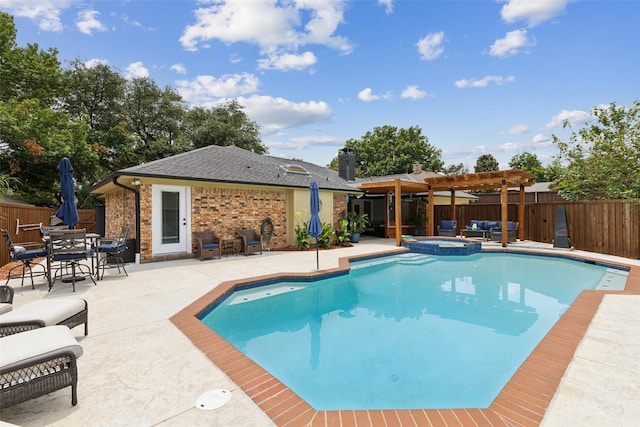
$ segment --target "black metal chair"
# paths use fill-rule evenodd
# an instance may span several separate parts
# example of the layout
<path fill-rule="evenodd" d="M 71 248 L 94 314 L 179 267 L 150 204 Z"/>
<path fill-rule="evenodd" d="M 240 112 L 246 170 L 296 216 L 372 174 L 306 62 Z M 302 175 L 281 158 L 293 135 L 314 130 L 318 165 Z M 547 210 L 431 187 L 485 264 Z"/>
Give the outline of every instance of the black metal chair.
<path fill-rule="evenodd" d="M 50 274 L 49 292 L 51 290 L 55 282 L 58 271 L 63 282 L 71 282 L 75 293 L 75 283 L 84 279 L 88 276 L 95 285 L 96 283 L 92 276 L 90 267 L 80 262 L 88 259 L 93 255 L 92 250 L 87 241 L 85 229 L 75 229 L 73 230 L 51 230 L 49 236 L 49 256 L 50 262 L 60 262 L 61 266 L 57 269 L 55 274 Z M 62 268 L 71 267 L 71 275 L 65 278 L 62 275 Z M 78 270 L 82 275 L 76 275 Z M 86 273 L 82 274 L 85 269 Z"/>
<path fill-rule="evenodd" d="M 98 253 L 98 258 L 97 277 L 99 281 L 101 278 L 100 273 L 100 269 L 102 266 L 102 278 L 107 264 L 115 263 L 118 269 L 118 274 L 120 274 L 120 265 L 126 276 L 127 274 L 125 267 L 124 259 L 122 254 L 127 250 L 126 241 L 130 228 L 129 224 L 122 227 L 120 236 L 116 237 L 108 237 L 100 238 L 96 249 Z"/>
<path fill-rule="evenodd" d="M 43 243 L 37 243 L 33 242 L 29 243 L 23 243 L 19 245 L 13 243 L 8 231 L 4 229 L 0 229 L 8 249 L 11 260 L 21 262 L 21 264 L 13 267 L 8 271 L 6 285 L 10 279 L 21 277 L 21 286 L 24 285 L 25 272 L 28 270 L 33 290 L 35 288 L 33 279 L 34 275 L 33 268 L 39 266 L 43 268 L 43 272 L 36 273 L 35 276 L 47 275 L 47 270 L 45 266 L 41 264 L 32 264 L 35 259 L 47 257 L 48 252 Z M 12 276 L 11 273 L 15 268 L 22 268 L 21 276 Z"/>

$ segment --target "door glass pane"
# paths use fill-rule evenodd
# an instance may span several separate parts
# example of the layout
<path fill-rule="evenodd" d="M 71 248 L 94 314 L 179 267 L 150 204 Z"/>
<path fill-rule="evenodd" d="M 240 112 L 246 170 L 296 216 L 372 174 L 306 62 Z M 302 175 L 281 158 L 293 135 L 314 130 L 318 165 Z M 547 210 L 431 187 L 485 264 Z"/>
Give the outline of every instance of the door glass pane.
<path fill-rule="evenodd" d="M 180 192 L 162 192 L 162 243 L 165 244 L 179 243 L 180 221 L 180 207 L 179 203 L 180 197 Z"/>

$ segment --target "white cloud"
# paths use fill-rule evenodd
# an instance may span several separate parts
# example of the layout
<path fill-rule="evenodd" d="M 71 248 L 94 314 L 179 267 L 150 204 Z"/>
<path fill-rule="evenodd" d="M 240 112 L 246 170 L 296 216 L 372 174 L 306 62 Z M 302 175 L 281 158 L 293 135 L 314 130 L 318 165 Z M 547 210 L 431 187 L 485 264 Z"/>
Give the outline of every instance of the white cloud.
<path fill-rule="evenodd" d="M 191 104 L 202 105 L 218 101 L 219 98 L 234 97 L 240 95 L 251 94 L 256 92 L 260 84 L 259 80 L 255 75 L 246 73 L 222 75 L 220 78 L 208 75 L 202 75 L 198 76 L 193 80 L 180 80 L 176 81 L 177 89 L 185 100 L 187 102 Z"/>
<path fill-rule="evenodd" d="M 592 117 L 591 113 L 586 111 L 578 110 L 561 110 L 561 112 L 557 114 L 552 117 L 551 121 L 545 124 L 545 128 L 549 129 L 556 128 L 561 128 L 566 120 L 569 124 L 573 126 L 577 123 L 583 123 L 589 121 Z"/>
<path fill-rule="evenodd" d="M 340 137 L 334 137 L 326 135 L 319 135 L 317 136 L 293 137 L 286 141 L 266 141 L 265 143 L 270 150 L 274 149 L 279 150 L 303 150 L 312 147 L 343 147 L 346 138 Z"/>
<path fill-rule="evenodd" d="M 514 76 L 501 77 L 503 76 L 487 76 L 481 79 L 464 79 L 458 80 L 454 83 L 458 88 L 479 87 L 487 87 L 490 83 L 494 83 L 497 85 L 501 85 L 505 83 L 516 81 Z"/>
<path fill-rule="evenodd" d="M 311 52 L 307 51 L 302 54 L 292 54 L 286 53 L 278 56 L 276 55 L 270 56 L 266 59 L 257 60 L 259 69 L 273 69 L 285 71 L 288 70 L 301 70 L 313 65 L 317 62 L 316 56 Z"/>
<path fill-rule="evenodd" d="M 266 96 L 252 96 L 247 98 L 243 97 L 237 98 L 238 103 L 244 107 L 246 113 L 250 118 L 260 124 L 263 135 L 273 134 L 283 129 L 299 127 L 310 124 L 328 121 L 332 115 L 332 111 L 328 104 L 322 101 L 294 102 L 281 98 L 277 98 Z"/>
<path fill-rule="evenodd" d="M 314 44 L 326 46 L 348 55 L 354 48 L 347 38 L 335 34 L 339 24 L 343 23 L 345 0 L 327 2 L 314 0 L 293 2 L 275 2 L 271 0 L 227 0 L 211 2 L 212 4 L 195 10 L 195 23 L 186 27 L 179 41 L 186 50 L 197 51 L 201 44 L 211 40 L 218 40 L 227 44 L 242 42 L 259 45 L 262 54 L 268 57 L 275 52 L 284 60 L 280 63 L 268 59 L 259 63 L 261 67 L 285 69 L 293 63 L 293 68 L 299 69 L 311 59 L 308 53 L 297 55 L 297 49 L 303 46 Z M 282 56 L 286 53 L 293 55 L 289 57 Z"/>
<path fill-rule="evenodd" d="M 550 137 L 546 135 L 540 134 L 536 134 L 532 139 L 532 143 L 536 144 L 537 145 L 548 146 L 552 144 L 552 141 Z"/>
<path fill-rule="evenodd" d="M 391 14 L 393 11 L 393 0 L 378 0 L 378 4 L 386 8 L 385 9 L 386 14 Z"/>
<path fill-rule="evenodd" d="M 95 59 L 91 59 L 84 62 L 84 66 L 87 68 L 93 68 L 98 65 L 108 65 L 108 61 L 105 59 L 93 58 Z"/>
<path fill-rule="evenodd" d="M 406 88 L 403 91 L 401 95 L 403 99 L 404 98 L 414 99 L 414 100 L 423 98 L 427 96 L 427 92 L 425 91 L 420 90 L 417 85 L 411 85 Z"/>
<path fill-rule="evenodd" d="M 76 0 L 0 0 L 0 9 L 11 14 L 15 17 L 21 17 L 28 18 L 38 23 L 38 27 L 44 31 L 62 31 L 64 27 L 60 19 L 61 12 L 76 3 Z"/>
<path fill-rule="evenodd" d="M 185 74 L 187 73 L 187 69 L 186 68 L 183 64 L 179 63 L 173 65 L 169 68 L 173 71 L 179 74 Z"/>
<path fill-rule="evenodd" d="M 444 32 L 440 31 L 440 32 L 428 34 L 428 35 L 418 41 L 416 45 L 420 54 L 420 58 L 423 60 L 432 60 L 437 58 L 443 53 L 444 49 L 442 46 L 444 39 Z"/>
<path fill-rule="evenodd" d="M 78 13 L 77 18 L 76 25 L 79 31 L 83 33 L 88 35 L 92 35 L 92 31 L 98 31 L 102 32 L 107 31 L 107 27 L 102 24 L 96 17 L 101 14 L 97 11 L 93 10 L 83 10 Z"/>
<path fill-rule="evenodd" d="M 527 30 L 524 29 L 508 32 L 504 38 L 496 40 L 490 48 L 490 56 L 505 57 L 515 55 L 519 52 L 521 48 L 531 46 L 534 44 L 527 36 Z"/>
<path fill-rule="evenodd" d="M 380 95 L 376 94 L 374 94 L 371 88 L 365 88 L 358 93 L 358 98 L 363 101 L 366 102 L 370 102 L 382 99 L 389 99 L 393 96 L 388 92 Z"/>
<path fill-rule="evenodd" d="M 525 124 L 519 124 L 512 127 L 506 131 L 500 133 L 502 134 L 506 133 L 507 134 L 520 135 L 529 132 L 529 126 Z"/>
<path fill-rule="evenodd" d="M 513 23 L 519 21 L 526 21 L 528 25 L 532 27 L 563 13 L 570 0 L 508 0 L 501 10 L 501 17 L 507 23 Z"/>
<path fill-rule="evenodd" d="M 145 67 L 141 61 L 129 64 L 125 71 L 125 78 L 130 80 L 136 78 L 145 77 L 149 77 L 149 70 Z"/>

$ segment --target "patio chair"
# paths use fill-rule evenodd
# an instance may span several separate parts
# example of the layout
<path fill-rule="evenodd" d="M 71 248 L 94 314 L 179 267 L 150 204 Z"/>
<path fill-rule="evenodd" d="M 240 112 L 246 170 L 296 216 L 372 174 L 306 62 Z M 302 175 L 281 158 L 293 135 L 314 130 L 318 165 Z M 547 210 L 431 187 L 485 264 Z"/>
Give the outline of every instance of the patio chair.
<path fill-rule="evenodd" d="M 12 287 L 5 285 L 0 285 L 0 315 L 12 311 L 12 304 L 14 295 L 14 291 Z"/>
<path fill-rule="evenodd" d="M 447 236 L 454 237 L 458 234 L 456 233 L 457 221 L 455 220 L 442 220 L 437 227 L 437 234 L 440 236 Z"/>
<path fill-rule="evenodd" d="M 58 271 L 59 271 L 61 280 L 65 282 L 71 282 L 73 287 L 73 292 L 75 292 L 75 283 L 89 277 L 95 286 L 96 283 L 92 275 L 91 268 L 80 262 L 88 260 L 93 255 L 92 250 L 87 240 L 85 229 L 77 229 L 73 230 L 51 230 L 49 237 L 49 257 L 50 263 L 60 261 L 61 265 L 54 274 L 49 274 L 50 283 L 49 292 L 55 283 Z M 71 266 L 71 275 L 63 278 L 62 273 L 62 269 Z M 86 269 L 86 273 L 82 276 L 82 272 Z M 76 275 L 79 271 L 81 275 Z"/>
<path fill-rule="evenodd" d="M 5 284 L 8 284 L 10 279 L 21 277 L 21 286 L 24 285 L 25 272 L 28 270 L 33 290 L 35 288 L 33 279 L 34 275 L 33 268 L 38 267 L 43 267 L 43 272 L 36 273 L 35 276 L 43 275 L 47 277 L 47 271 L 46 266 L 38 263 L 33 264 L 33 261 L 39 258 L 45 258 L 48 252 L 43 243 L 37 243 L 33 242 L 17 245 L 13 243 L 8 231 L 4 229 L 0 229 L 2 235 L 8 248 L 8 252 L 12 261 L 19 261 L 22 263 L 15 266 L 10 269 L 7 275 L 7 280 Z M 21 276 L 12 276 L 11 273 L 15 268 L 21 268 Z"/>
<path fill-rule="evenodd" d="M 120 236 L 116 237 L 104 237 L 99 239 L 96 248 L 98 255 L 97 271 L 96 274 L 99 281 L 101 279 L 100 272 L 102 266 L 102 279 L 104 276 L 104 271 L 107 265 L 115 262 L 118 269 L 118 274 L 120 274 L 120 265 L 126 276 L 129 274 L 126 272 L 124 259 L 122 254 L 127 250 L 126 241 L 130 228 L 129 224 L 122 227 Z"/>
<path fill-rule="evenodd" d="M 193 232 L 194 239 L 196 243 L 196 256 L 202 261 L 206 259 L 210 259 L 216 257 L 221 258 L 220 238 L 212 231 L 206 229 L 206 231 Z"/>
<path fill-rule="evenodd" d="M 71 386 L 71 406 L 77 405 L 77 383 L 78 377 L 76 359 L 82 355 L 82 348 L 66 326 L 52 326 L 24 332 L 0 338 L 0 410 L 14 405 Z"/>
<path fill-rule="evenodd" d="M 507 221 L 507 241 L 510 243 L 517 241 L 517 231 L 519 226 L 519 222 L 511 221 Z M 502 229 L 501 225 L 490 229 L 490 239 L 493 241 L 502 241 Z"/>
<path fill-rule="evenodd" d="M 252 229 L 245 228 L 241 228 L 236 230 L 237 233 L 241 240 L 241 251 L 246 255 L 257 253 L 262 254 L 262 245 L 261 236 Z"/>
<path fill-rule="evenodd" d="M 66 326 L 70 329 L 84 324 L 84 336 L 88 335 L 88 304 L 86 300 L 75 298 L 56 298 L 33 301 L 14 309 L 7 313 L 0 315 L 0 337 L 15 334 L 34 329 L 57 325 L 62 325 Z"/>

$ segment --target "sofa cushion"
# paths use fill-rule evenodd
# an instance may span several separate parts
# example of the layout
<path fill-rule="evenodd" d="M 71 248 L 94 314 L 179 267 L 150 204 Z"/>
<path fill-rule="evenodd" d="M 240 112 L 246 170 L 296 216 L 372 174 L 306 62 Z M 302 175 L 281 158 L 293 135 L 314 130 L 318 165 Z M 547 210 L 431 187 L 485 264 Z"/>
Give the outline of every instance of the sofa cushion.
<path fill-rule="evenodd" d="M 456 226 L 456 221 L 450 220 L 442 220 L 440 223 L 440 229 L 443 230 L 454 230 Z"/>
<path fill-rule="evenodd" d="M 484 228 L 485 230 L 489 230 L 493 228 L 498 228 L 501 226 L 501 222 L 499 221 L 485 221 Z"/>
<path fill-rule="evenodd" d="M 10 312 L 12 309 L 12 304 L 8 303 L 0 303 L 0 314 L 2 314 Z"/>
<path fill-rule="evenodd" d="M 34 363 L 45 356 L 62 351 L 71 351 L 79 358 L 82 354 L 82 348 L 77 341 L 67 326 L 57 325 L 23 332 L 7 336 L 0 338 L 0 367 L 4 370 L 11 370 L 15 366 L 27 363 L 32 359 Z"/>

